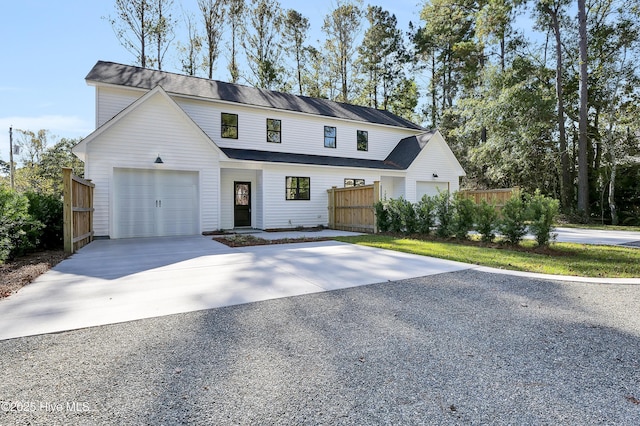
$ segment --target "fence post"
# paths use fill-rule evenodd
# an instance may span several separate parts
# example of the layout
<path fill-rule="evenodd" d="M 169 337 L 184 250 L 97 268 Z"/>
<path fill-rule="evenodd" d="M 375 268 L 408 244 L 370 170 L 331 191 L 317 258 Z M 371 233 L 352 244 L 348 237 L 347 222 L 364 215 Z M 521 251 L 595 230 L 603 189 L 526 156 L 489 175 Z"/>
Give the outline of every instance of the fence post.
<path fill-rule="evenodd" d="M 64 249 L 65 253 L 72 254 L 73 252 L 73 201 L 72 178 L 72 168 L 63 168 L 63 231 Z"/>
<path fill-rule="evenodd" d="M 93 212 L 92 210 L 89 214 L 89 230 L 91 234 L 89 238 L 89 242 L 93 242 Z M 90 185 L 88 188 L 89 194 L 89 204 L 90 208 L 93 208 L 94 195 L 94 191 L 95 187 Z M 92 181 L 91 179 L 87 179 L 87 182 L 91 183 Z"/>
<path fill-rule="evenodd" d="M 335 196 L 337 187 L 336 186 L 332 186 L 332 188 L 328 190 L 329 206 L 329 210 L 328 214 L 329 218 L 328 222 L 329 228 L 334 229 L 335 227 L 335 217 L 336 209 Z"/>
<path fill-rule="evenodd" d="M 380 181 L 374 181 L 373 194 L 373 209 L 374 214 L 373 233 L 376 234 L 379 232 L 378 228 L 378 224 L 376 208 L 375 209 L 376 204 L 380 201 Z"/>

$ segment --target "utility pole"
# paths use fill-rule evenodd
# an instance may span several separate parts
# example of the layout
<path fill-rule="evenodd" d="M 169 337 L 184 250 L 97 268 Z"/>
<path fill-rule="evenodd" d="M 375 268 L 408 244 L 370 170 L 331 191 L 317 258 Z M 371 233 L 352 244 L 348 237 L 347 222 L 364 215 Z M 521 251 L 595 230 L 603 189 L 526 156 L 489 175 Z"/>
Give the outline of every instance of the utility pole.
<path fill-rule="evenodd" d="M 12 129 L 11 125 L 9 129 L 10 141 L 10 177 L 11 189 L 14 190 L 15 188 L 14 170 L 13 153 L 13 146 L 12 133 Z"/>

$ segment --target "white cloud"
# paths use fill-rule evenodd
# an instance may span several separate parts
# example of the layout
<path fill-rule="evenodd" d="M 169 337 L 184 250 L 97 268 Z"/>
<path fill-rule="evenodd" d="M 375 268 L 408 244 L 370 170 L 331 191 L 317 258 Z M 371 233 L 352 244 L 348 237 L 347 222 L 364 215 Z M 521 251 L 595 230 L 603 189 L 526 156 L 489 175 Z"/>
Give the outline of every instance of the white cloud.
<path fill-rule="evenodd" d="M 56 142 L 61 138 L 74 138 L 87 136 L 93 129 L 93 125 L 77 116 L 46 115 L 35 117 L 21 117 L 17 116 L 11 117 L 0 117 L 0 155 L 3 160 L 7 161 L 9 156 L 9 127 L 16 129 L 29 130 L 35 132 L 41 129 L 49 130 L 52 137 L 51 142 Z M 16 135 L 14 131 L 14 143 L 16 139 Z"/>

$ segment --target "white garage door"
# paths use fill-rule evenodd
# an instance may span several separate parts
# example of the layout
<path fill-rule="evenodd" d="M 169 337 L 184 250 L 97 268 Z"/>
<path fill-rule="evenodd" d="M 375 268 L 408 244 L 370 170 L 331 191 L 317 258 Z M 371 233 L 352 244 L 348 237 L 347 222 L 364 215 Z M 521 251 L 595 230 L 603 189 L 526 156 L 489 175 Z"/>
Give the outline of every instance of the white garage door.
<path fill-rule="evenodd" d="M 114 169 L 114 238 L 189 235 L 199 234 L 198 195 L 198 172 L 152 170 L 125 169 Z"/>
<path fill-rule="evenodd" d="M 440 192 L 448 191 L 449 187 L 448 182 L 441 182 L 421 181 L 417 181 L 416 184 L 416 200 L 419 201 L 424 195 L 431 196 L 436 196 Z"/>

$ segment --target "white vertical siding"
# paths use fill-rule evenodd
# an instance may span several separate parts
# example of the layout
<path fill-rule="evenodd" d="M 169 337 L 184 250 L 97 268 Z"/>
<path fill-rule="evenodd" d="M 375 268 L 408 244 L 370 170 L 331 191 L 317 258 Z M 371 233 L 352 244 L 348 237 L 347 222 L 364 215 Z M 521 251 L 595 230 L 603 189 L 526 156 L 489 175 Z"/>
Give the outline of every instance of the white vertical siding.
<path fill-rule="evenodd" d="M 87 160 L 91 165 L 86 176 L 96 184 L 94 202 L 95 211 L 94 222 L 94 231 L 97 236 L 111 235 L 112 227 L 110 220 L 112 213 L 113 168 L 129 168 L 198 171 L 200 178 L 200 231 L 219 229 L 218 202 L 218 178 L 219 158 L 217 149 L 190 123 L 187 118 L 170 105 L 168 99 L 158 93 L 139 105 L 136 109 L 130 111 L 118 121 L 116 125 L 107 128 L 87 145 Z M 153 164 L 159 154 L 165 164 Z"/>
<path fill-rule="evenodd" d="M 229 103 L 213 100 L 199 100 L 174 96 L 174 100 L 209 137 L 220 147 L 224 147 L 329 156 L 382 160 L 389 154 L 401 139 L 420 133 L 420 131 L 372 124 L 266 108 L 261 108 Z M 146 93 L 137 89 L 102 86 L 96 86 L 96 127 L 103 125 Z M 239 139 L 221 138 L 221 112 L 238 114 Z M 280 119 L 282 127 L 281 143 L 270 143 L 266 141 L 266 118 Z M 324 148 L 324 125 L 336 127 L 337 139 L 335 148 Z M 368 151 L 357 151 L 357 130 L 368 131 Z"/>
<path fill-rule="evenodd" d="M 381 180 L 381 192 L 380 196 L 384 199 L 396 199 L 401 197 L 406 198 L 405 193 L 405 178 L 403 177 L 383 176 Z"/>
<path fill-rule="evenodd" d="M 258 205 L 258 196 L 259 188 L 257 174 L 257 170 L 247 170 L 226 168 L 221 170 L 221 186 L 220 190 L 221 198 L 221 229 L 230 229 L 234 228 L 234 182 L 251 182 L 251 227 L 257 227 L 258 220 L 257 215 L 259 209 L 255 207 Z"/>
<path fill-rule="evenodd" d="M 412 202 L 418 201 L 417 197 L 416 182 L 438 182 L 439 186 L 444 188 L 448 185 L 450 191 L 455 193 L 459 188 L 459 172 L 458 165 L 453 163 L 450 156 L 445 142 L 439 135 L 435 135 L 432 139 L 414 161 L 407 171 L 406 184 L 406 199 Z M 436 178 L 432 177 L 435 172 L 439 176 Z"/>
<path fill-rule="evenodd" d="M 136 100 L 146 93 L 143 91 L 128 89 L 123 89 L 112 87 L 96 87 L 96 128 L 101 126 L 134 102 Z"/>
<path fill-rule="evenodd" d="M 326 225 L 328 221 L 327 190 L 333 186 L 343 187 L 345 178 L 361 178 L 369 185 L 375 180 L 381 180 L 382 195 L 391 198 L 403 197 L 412 202 L 418 201 L 416 182 L 433 182 L 433 172 L 438 174 L 437 181 L 448 185 L 452 191 L 458 190 L 461 171 L 440 135 L 436 134 L 407 171 L 366 170 L 355 168 L 332 167 L 226 161 L 220 170 L 219 151 L 205 134 L 221 147 L 353 158 L 383 160 L 401 139 L 419 133 L 419 131 L 284 111 L 233 104 L 212 100 L 197 100 L 174 96 L 174 100 L 189 117 L 184 116 L 161 91 L 138 105 L 88 143 L 86 149 L 86 175 L 96 183 L 95 200 L 96 213 L 94 222 L 96 235 L 110 235 L 114 227 L 110 222 L 114 168 L 132 168 L 195 171 L 199 172 L 200 226 L 202 231 L 233 228 L 234 214 L 233 181 L 251 181 L 252 199 L 252 226 L 263 229 Z M 96 87 L 96 122 L 100 127 L 142 96 L 143 92 L 130 88 Z M 309 177 L 311 182 L 311 200 L 285 200 L 285 180 L 287 176 Z M 220 138 L 221 112 L 238 114 L 239 127 L 237 140 Z M 266 142 L 266 118 L 280 119 L 282 127 L 281 144 Z M 324 147 L 324 125 L 337 127 L 337 145 L 336 149 Z M 357 130 L 366 130 L 369 136 L 368 151 L 357 151 Z M 152 163 L 159 153 L 165 164 L 157 165 Z M 194 126 L 194 121 L 204 134 Z"/>
<path fill-rule="evenodd" d="M 327 190 L 333 186 L 344 187 L 344 178 L 364 178 L 366 184 L 371 184 L 376 180 L 380 180 L 380 172 L 373 170 L 369 170 L 346 168 L 338 168 L 284 165 L 264 165 L 263 176 L 264 218 L 263 229 L 284 228 L 294 228 L 299 226 L 310 227 L 328 224 L 328 199 Z M 287 176 L 304 177 L 310 177 L 310 200 L 286 200 L 285 184 Z"/>
<path fill-rule="evenodd" d="M 259 229 L 264 229 L 264 201 L 263 170 L 256 170 L 256 178 L 255 199 L 255 204 L 256 218 L 255 227 Z"/>
<path fill-rule="evenodd" d="M 374 124 L 354 122 L 327 117 L 322 117 L 306 114 L 229 104 L 212 101 L 203 101 L 174 97 L 176 101 L 187 113 L 220 147 L 224 147 L 342 157 L 384 160 L 402 138 L 414 135 L 421 132 L 414 130 L 388 127 Z M 238 139 L 221 138 L 221 112 L 238 114 Z M 270 143 L 266 141 L 266 118 L 281 119 L 281 143 Z M 324 125 L 336 127 L 337 133 L 337 148 L 324 148 Z M 368 132 L 368 151 L 357 151 L 357 130 L 364 130 Z"/>

